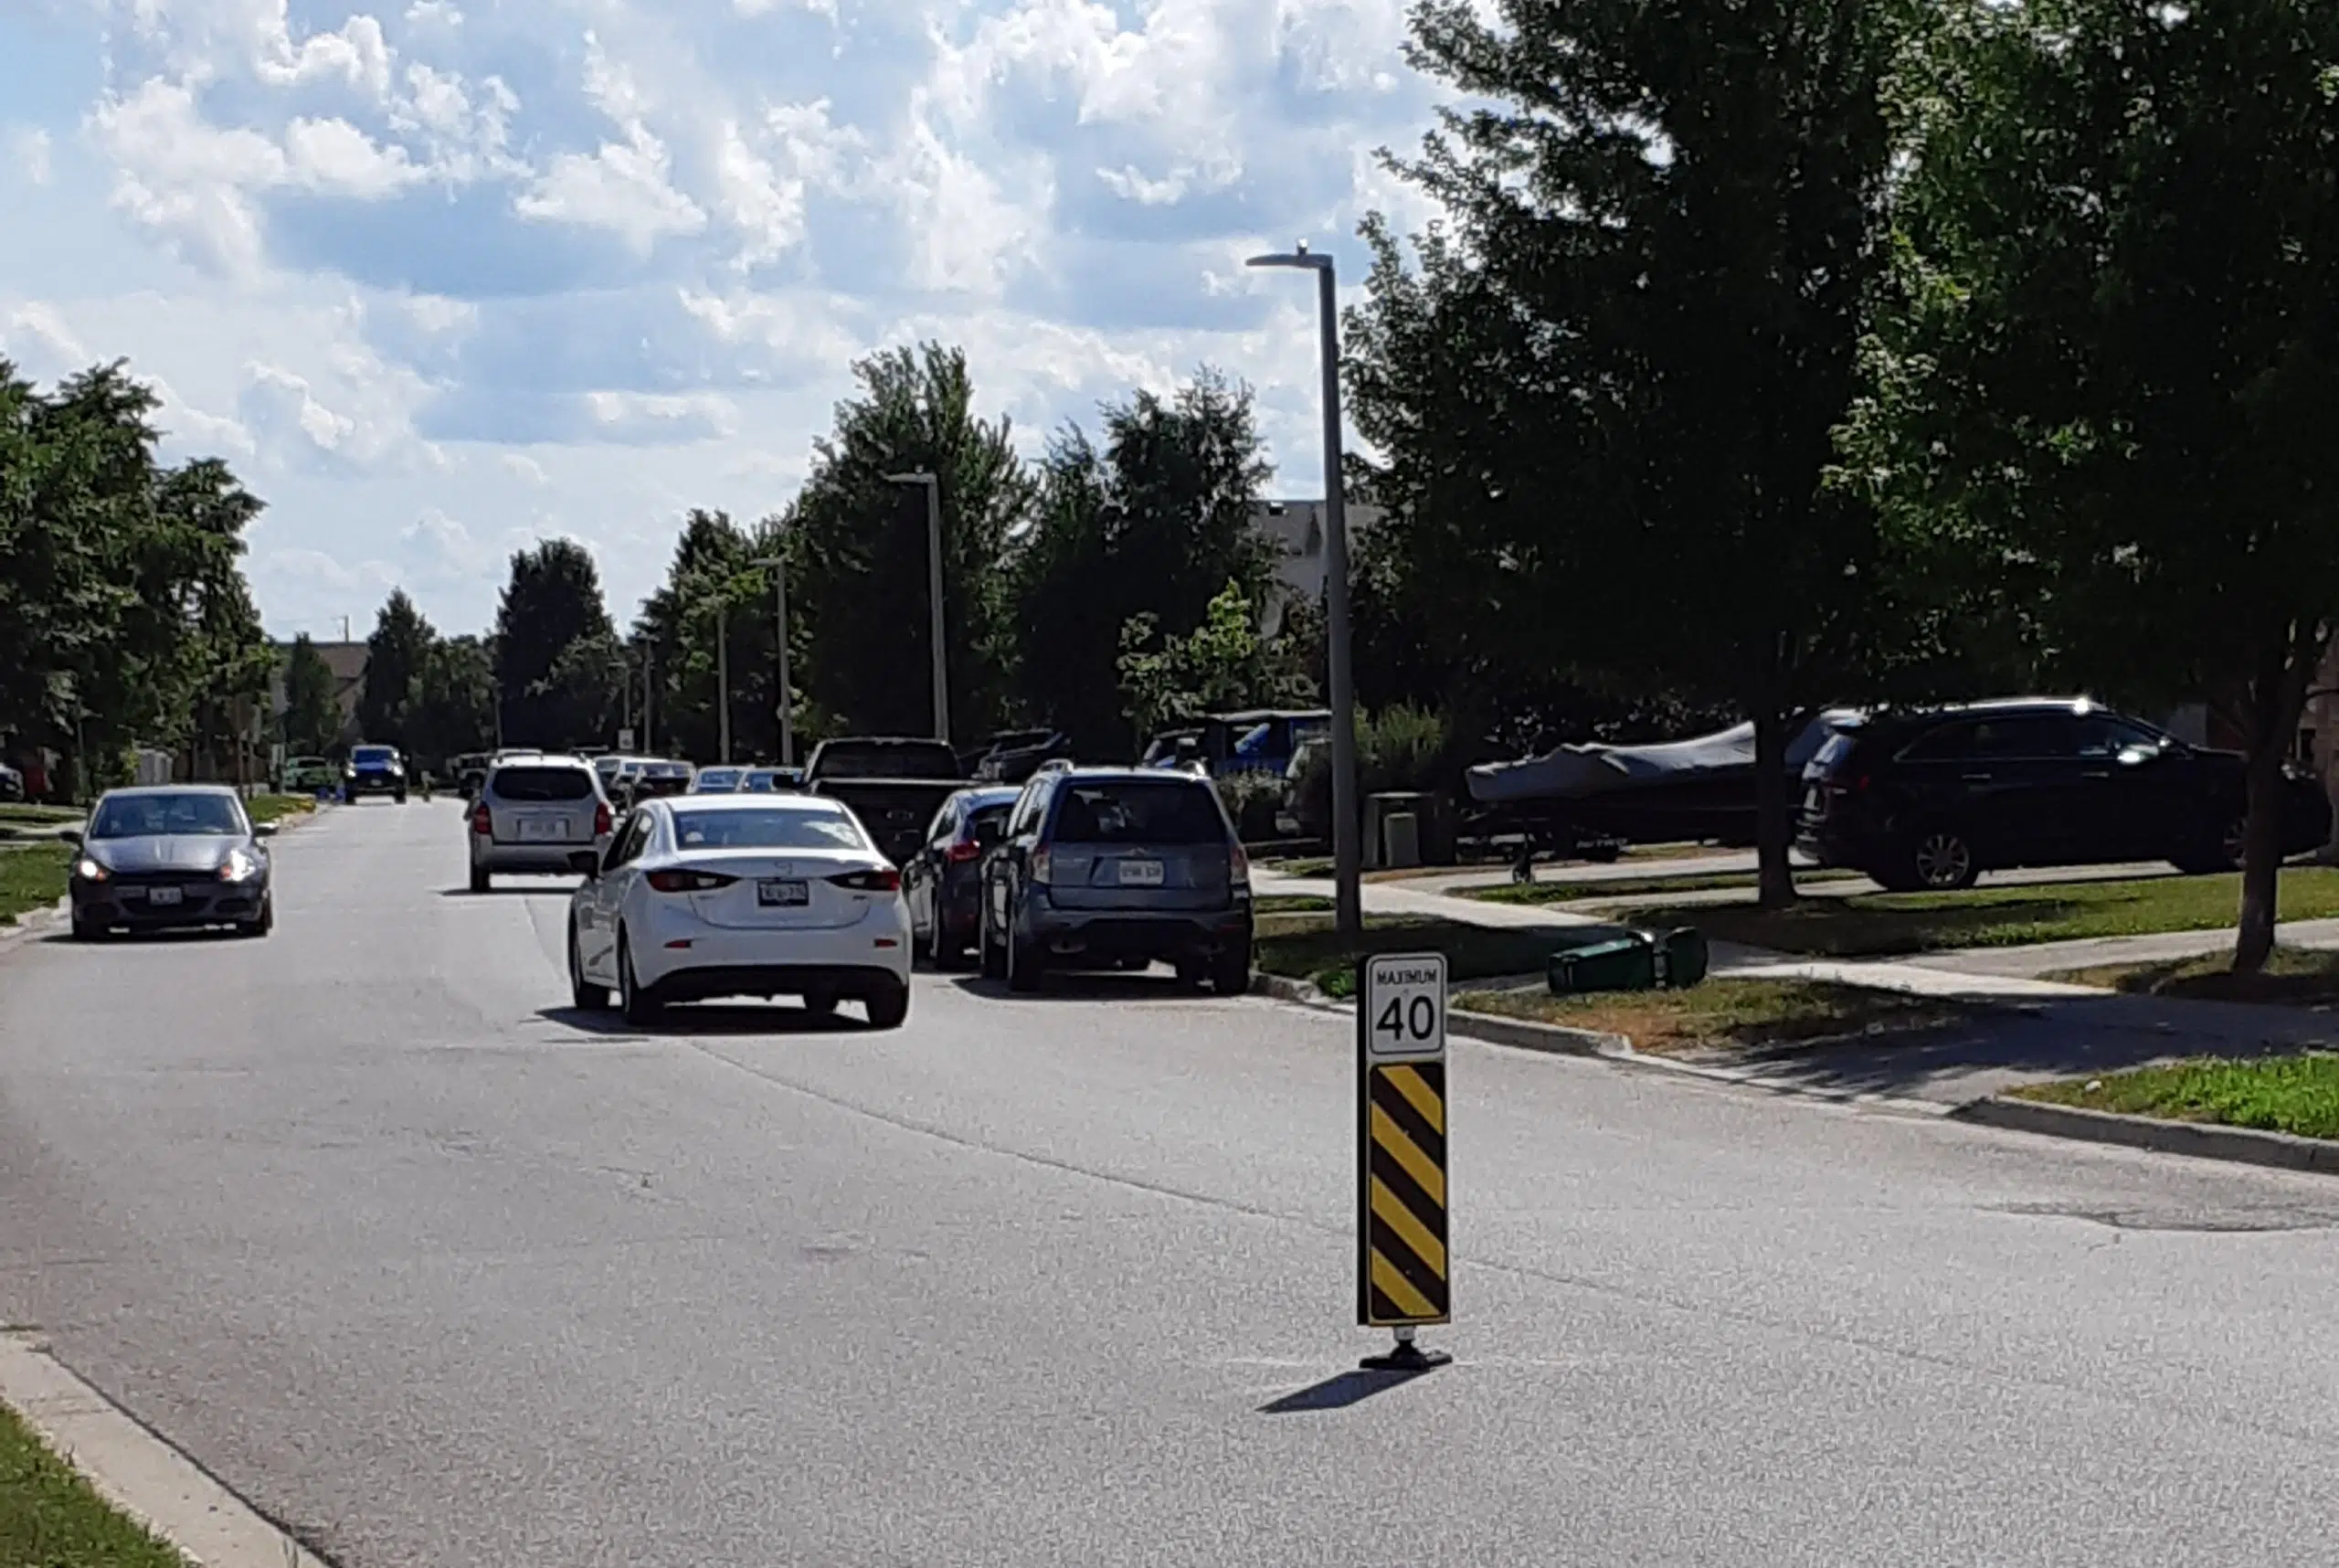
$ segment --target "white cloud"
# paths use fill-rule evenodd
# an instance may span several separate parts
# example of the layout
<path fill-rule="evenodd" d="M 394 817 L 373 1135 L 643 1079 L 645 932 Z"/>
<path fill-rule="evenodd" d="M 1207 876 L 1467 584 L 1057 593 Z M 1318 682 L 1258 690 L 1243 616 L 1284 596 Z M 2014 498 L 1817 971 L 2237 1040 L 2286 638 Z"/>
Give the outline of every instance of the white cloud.
<path fill-rule="evenodd" d="M 346 120 L 335 119 L 295 119 L 286 131 L 287 176 L 291 182 L 320 192 L 367 199 L 388 196 L 428 177 L 427 172 L 414 164 L 402 146 L 383 147 Z"/>
<path fill-rule="evenodd" d="M 706 212 L 671 183 L 671 161 L 664 143 L 651 132 L 643 115 L 647 103 L 630 73 L 610 62 L 596 35 L 587 33 L 586 94 L 623 133 L 623 142 L 605 142 L 592 154 L 562 153 L 515 204 L 515 211 L 533 219 L 606 229 L 619 236 L 636 252 L 647 254 L 661 238 L 698 233 L 706 224 Z"/>
<path fill-rule="evenodd" d="M 503 454 L 500 460 L 505 469 L 532 486 L 541 488 L 550 482 L 550 475 L 541 463 L 524 453 L 507 452 Z"/>
<path fill-rule="evenodd" d="M 26 178 L 36 186 L 47 186 L 52 177 L 52 140 L 48 131 L 36 127 L 22 127 L 12 132 L 9 140 L 11 150 Z"/>
<path fill-rule="evenodd" d="M 282 0 L 274 0 L 273 14 L 261 24 L 261 49 L 255 65 L 259 79 L 277 86 L 291 86 L 306 82 L 338 79 L 378 101 L 388 92 L 392 56 L 377 19 L 368 15 L 352 15 L 340 29 L 311 35 L 295 45 L 291 39 Z"/>
<path fill-rule="evenodd" d="M 90 366 L 95 358 L 53 305 L 34 300 L 18 305 L 0 320 L 0 352 L 16 363 L 20 371 L 40 381 L 48 381 Z"/>
<path fill-rule="evenodd" d="M 667 444 L 715 439 L 732 434 L 738 426 L 738 409 L 728 398 L 714 394 L 661 395 L 596 390 L 586 395 L 585 403 L 598 439 L 609 441 Z"/>

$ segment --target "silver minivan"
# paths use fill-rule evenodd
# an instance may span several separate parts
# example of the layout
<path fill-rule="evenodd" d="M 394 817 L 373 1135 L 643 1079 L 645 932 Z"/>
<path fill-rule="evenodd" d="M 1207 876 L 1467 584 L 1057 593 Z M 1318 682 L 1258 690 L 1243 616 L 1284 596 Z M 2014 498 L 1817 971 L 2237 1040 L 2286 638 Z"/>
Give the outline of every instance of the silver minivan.
<path fill-rule="evenodd" d="M 468 817 L 471 891 L 487 892 L 493 874 L 566 875 L 574 872 L 574 857 L 581 851 L 605 852 L 613 826 L 613 813 L 593 765 L 572 756 L 542 755 L 502 758 L 491 767 Z"/>

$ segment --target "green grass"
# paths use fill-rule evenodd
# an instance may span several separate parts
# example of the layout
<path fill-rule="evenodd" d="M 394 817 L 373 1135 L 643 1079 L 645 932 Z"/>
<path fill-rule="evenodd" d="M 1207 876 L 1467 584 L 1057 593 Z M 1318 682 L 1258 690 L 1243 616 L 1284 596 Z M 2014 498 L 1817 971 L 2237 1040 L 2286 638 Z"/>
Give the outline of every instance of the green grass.
<path fill-rule="evenodd" d="M 2206 1057 L 2094 1078 L 2033 1086 L 2012 1091 L 2020 1097 L 2085 1108 L 2186 1121 L 2221 1124 L 2321 1139 L 2339 1138 L 2339 1056 L 2313 1054 L 2243 1062 Z"/>
<path fill-rule="evenodd" d="M 1784 911 L 1762 911 L 1749 905 L 1646 906 L 1618 914 L 1619 919 L 1636 926 L 1693 926 L 1711 938 L 1784 951 L 1835 956 L 1879 956 L 1966 947 L 2015 946 L 2058 940 L 2231 927 L 2238 919 L 2239 877 L 2232 874 L 1998 887 L 1952 893 L 1881 894 L 1810 899 Z M 2339 869 L 2287 868 L 2281 877 L 2279 918 L 2288 921 L 2339 916 Z"/>
<path fill-rule="evenodd" d="M 58 842 L 36 842 L 0 850 L 0 924 L 14 925 L 23 914 L 52 905 L 67 894 L 69 866 L 76 852 L 72 847 Z M 7 1564 L 8 1560 L 0 1556 L 0 1564 Z"/>
<path fill-rule="evenodd" d="M 1481 927 L 1425 916 L 1368 916 L 1360 945 L 1343 944 L 1328 915 L 1272 915 L 1258 919 L 1254 944 L 1258 967 L 1275 974 L 1310 980 L 1330 996 L 1345 998 L 1353 994 L 1355 962 L 1367 952 L 1435 950 L 1446 954 L 1450 979 L 1457 980 L 1541 972 L 1553 951 L 1614 935 L 1603 927 L 1506 928 Z"/>
<path fill-rule="evenodd" d="M 2179 959 L 2090 967 L 2056 972 L 2043 978 L 2122 991 L 2182 999 L 2323 1007 L 2339 1004 L 2339 952 L 2278 947 L 2257 974 L 2238 975 L 2230 970 L 2230 955 L 2225 952 Z"/>
<path fill-rule="evenodd" d="M 75 823 L 82 820 L 85 813 L 79 808 L 22 803 L 0 803 L 0 824 L 36 827 L 52 827 Z"/>
<path fill-rule="evenodd" d="M 6 1568 L 187 1568 L 185 1558 L 104 1502 L 75 1471 L 40 1442 L 14 1414 L 0 1406 L 0 1564 Z"/>
<path fill-rule="evenodd" d="M 264 794 L 254 796 L 245 801 L 246 811 L 256 824 L 280 822 L 289 818 L 312 811 L 317 808 L 313 798 L 302 795 Z"/>
<path fill-rule="evenodd" d="M 1661 896 L 1679 893 L 1755 888 L 1759 880 L 1754 873 L 1718 873 L 1668 877 L 1660 875 L 1620 878 L 1607 881 L 1549 882 L 1466 889 L 1464 895 L 1492 903 L 1519 906 L 1536 906 L 1580 902 L 1587 900 Z M 1861 879 L 1861 873 L 1839 870 L 1798 870 L 1795 879 L 1799 887 Z"/>
<path fill-rule="evenodd" d="M 1603 993 L 1561 997 L 1540 991 L 1470 993 L 1456 999 L 1456 1008 L 1626 1036 L 1639 1052 L 1667 1054 L 1777 1046 L 1846 1036 L 1931 1029 L 1969 1017 L 1970 1010 L 1944 1001 L 1819 981 L 1718 979 L 1685 990 Z"/>
<path fill-rule="evenodd" d="M 1271 895 L 1254 898 L 1254 913 L 1257 916 L 1297 914 L 1328 913 L 1334 909 L 1334 900 L 1320 895 Z"/>

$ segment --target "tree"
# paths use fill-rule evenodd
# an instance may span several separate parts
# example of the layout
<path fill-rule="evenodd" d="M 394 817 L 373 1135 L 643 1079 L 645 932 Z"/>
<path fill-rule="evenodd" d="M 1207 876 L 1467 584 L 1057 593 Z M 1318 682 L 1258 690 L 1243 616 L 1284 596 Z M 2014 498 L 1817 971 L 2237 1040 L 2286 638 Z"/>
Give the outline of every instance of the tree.
<path fill-rule="evenodd" d="M 1870 509 L 1825 482 L 1856 383 L 1865 311 L 1883 257 L 1892 136 L 1885 98 L 1901 34 L 1890 0 L 1754 0 L 1725 7 L 1683 0 L 1619 0 L 1558 5 L 1529 0 L 1429 0 L 1414 12 L 1413 61 L 1476 101 L 1448 111 L 1404 174 L 1443 203 L 1452 218 L 1414 239 L 1415 268 L 1376 221 L 1371 302 L 1350 323 L 1356 418 L 1388 460 L 1381 475 L 1396 526 L 1418 532 L 1409 560 L 1445 600 L 1479 606 L 1469 653 L 1499 666 L 1535 648 L 1546 664 L 1617 684 L 1732 702 L 1755 724 L 1762 901 L 1790 901 L 1784 749 L 1791 715 L 1837 697 L 1876 656 L 1880 560 Z"/>
<path fill-rule="evenodd" d="M 492 662 L 485 645 L 475 636 L 460 636 L 429 643 L 413 685 L 412 705 L 407 715 L 405 744 L 420 765 L 443 772 L 449 760 L 456 756 L 487 750 L 495 744 L 495 683 Z"/>
<path fill-rule="evenodd" d="M 693 510 L 687 515 L 664 583 L 645 600 L 633 629 L 636 649 L 645 650 L 656 685 L 659 734 L 668 745 L 686 757 L 713 758 L 719 742 L 717 623 L 723 621 L 730 646 L 733 716 L 745 739 L 743 715 L 773 712 L 771 669 L 775 647 L 768 598 L 747 563 L 766 553 L 725 513 Z M 766 524 L 765 543 L 775 553 L 778 547 Z"/>
<path fill-rule="evenodd" d="M 1208 713 L 1276 702 L 1282 695 L 1266 646 L 1256 630 L 1252 607 L 1240 584 L 1230 581 L 1209 605 L 1202 623 L 1187 635 L 1160 636 L 1157 618 L 1143 611 L 1125 624 L 1117 666 L 1130 723 L 1139 736 Z"/>
<path fill-rule="evenodd" d="M 338 747 L 343 726 L 333 672 L 305 633 L 296 637 L 288 654 L 284 676 L 283 737 L 288 755 L 327 755 Z"/>
<path fill-rule="evenodd" d="M 571 654 L 572 646 L 583 641 L 608 652 L 616 642 L 593 558 L 580 543 L 558 537 L 512 556 L 510 578 L 500 601 L 492 659 L 504 744 L 562 748 L 605 742 L 607 717 L 617 703 L 617 673 L 606 663 L 596 674 Z"/>
<path fill-rule="evenodd" d="M 1018 564 L 1016 598 L 1021 647 L 1019 693 L 1027 713 L 1068 732 L 1079 747 L 1102 752 L 1126 744 L 1127 735 L 1117 667 L 1125 630 L 1134 617 L 1149 616 L 1157 632 L 1182 638 L 1203 624 L 1216 598 L 1232 583 L 1245 602 L 1259 603 L 1274 571 L 1273 546 L 1255 527 L 1255 509 L 1268 473 L 1249 389 L 1206 367 L 1167 399 L 1144 390 L 1104 409 L 1104 447 L 1100 450 L 1075 426 L 1053 439 L 1042 464 L 1035 523 Z"/>
<path fill-rule="evenodd" d="M 1003 705 L 1013 643 L 1003 568 L 1009 535 L 1025 518 L 1033 487 L 1013 447 L 1010 421 L 979 419 L 964 354 L 931 343 L 878 354 L 854 366 L 862 395 L 838 404 L 833 433 L 818 443 L 812 473 L 779 523 L 788 563 L 792 635 L 799 623 L 805 657 L 795 673 L 811 702 L 859 733 L 926 734 L 931 728 L 932 696 L 927 509 L 924 490 L 890 482 L 888 474 L 925 471 L 939 476 L 946 647 L 952 726 L 969 736 L 993 726 Z"/>
<path fill-rule="evenodd" d="M 438 634 L 402 588 L 394 589 L 377 617 L 376 626 L 367 641 L 368 660 L 355 713 L 360 731 L 367 740 L 403 747 L 411 745 L 407 727 L 416 682 Z"/>
<path fill-rule="evenodd" d="M 1914 517 L 1961 556 L 1965 575 L 2012 589 L 2042 671 L 2129 694 L 2208 698 L 2246 739 L 2249 801 L 2236 970 L 2255 971 L 2271 950 L 2281 846 L 2281 768 L 2339 600 L 2339 11 L 2322 0 L 2239 0 L 2214 6 L 2153 5 L 2135 0 L 1955 0 L 1911 81 L 1913 144 L 1898 308 L 1883 320 L 1875 354 L 1877 393 L 1849 442 L 1853 471 L 1895 515 Z"/>

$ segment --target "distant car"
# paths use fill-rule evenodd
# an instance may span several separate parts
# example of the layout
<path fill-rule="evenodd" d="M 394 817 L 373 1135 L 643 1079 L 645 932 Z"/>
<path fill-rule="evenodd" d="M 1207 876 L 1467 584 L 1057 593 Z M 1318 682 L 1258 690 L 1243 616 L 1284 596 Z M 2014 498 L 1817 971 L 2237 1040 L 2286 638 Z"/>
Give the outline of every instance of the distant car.
<path fill-rule="evenodd" d="M 290 793 L 307 793 L 339 789 L 340 771 L 328 758 L 321 756 L 300 756 L 288 758 L 282 768 L 281 788 Z"/>
<path fill-rule="evenodd" d="M 629 759 L 621 754 L 605 753 L 592 759 L 592 764 L 604 793 L 616 800 L 616 783 L 621 770 Z"/>
<path fill-rule="evenodd" d="M 858 1001 L 875 1028 L 898 1028 L 907 1016 L 911 974 L 910 931 L 898 873 L 843 805 L 816 797 L 732 794 L 652 800 L 635 811 L 597 863 L 578 855 L 577 869 L 593 864 L 587 882 L 572 896 L 567 947 L 573 1003 L 582 1010 L 607 1007 L 613 991 L 628 1022 L 649 1023 L 667 1004 L 733 996 L 798 996 L 816 1016 L 831 1013 L 841 1000 Z"/>
<path fill-rule="evenodd" d="M 630 808 L 647 800 L 684 794 L 690 790 L 695 772 L 688 762 L 657 758 L 630 759 L 620 771 L 619 780 L 623 804 Z"/>
<path fill-rule="evenodd" d="M 577 853 L 605 850 L 613 831 L 613 812 L 591 766 L 575 758 L 521 755 L 492 764 L 467 816 L 471 891 L 488 892 L 495 874 L 560 875 L 573 873 Z"/>
<path fill-rule="evenodd" d="M 1889 715 L 1838 726 L 1806 767 L 1800 845 L 1825 864 L 1855 868 L 1894 890 L 1965 887 L 1984 870 L 2164 859 L 2188 873 L 2230 871 L 2241 860 L 2247 784 L 2239 754 L 2190 747 L 2150 725 L 2081 699 L 2025 699 Z M 2295 773 L 2286 779 L 2282 846 L 2286 855 L 2326 842 L 2331 808 L 2319 784 Z"/>
<path fill-rule="evenodd" d="M 725 766 L 702 768 L 695 775 L 687 792 L 691 794 L 714 794 L 737 792 L 744 788 L 747 769 Z"/>
<path fill-rule="evenodd" d="M 343 771 L 341 792 L 344 803 L 352 803 L 366 795 L 387 795 L 399 804 L 407 802 L 408 789 L 404 759 L 395 747 L 362 744 L 353 747 Z"/>
<path fill-rule="evenodd" d="M 980 930 L 982 856 L 1000 840 L 1008 815 L 1021 792 L 1014 786 L 962 789 L 947 800 L 929 825 L 924 843 L 903 864 L 904 886 L 915 940 L 937 968 L 955 968 L 977 941 Z"/>
<path fill-rule="evenodd" d="M 79 848 L 69 878 L 71 933 L 79 941 L 100 940 L 120 927 L 138 931 L 225 926 L 247 937 L 265 937 L 273 926 L 270 855 L 261 842 L 274 835 L 272 825 L 253 825 L 234 791 L 223 786 L 182 785 L 115 789 L 101 796 L 83 829 L 66 832 L 65 840 Z"/>
<path fill-rule="evenodd" d="M 748 769 L 739 788 L 745 792 L 760 793 L 801 791 L 803 785 L 803 770 L 798 768 L 787 767 L 760 767 Z"/>
<path fill-rule="evenodd" d="M 1012 809 L 999 847 L 984 860 L 980 939 L 984 974 L 1022 991 L 1036 990 L 1051 964 L 1116 959 L 1167 960 L 1189 986 L 1207 981 L 1221 994 L 1240 994 L 1250 987 L 1253 910 L 1247 858 L 1212 783 L 1200 776 L 1153 769 L 1074 768 L 1042 770 L 1026 785 Z"/>

